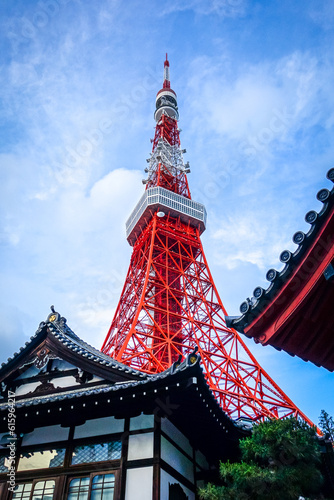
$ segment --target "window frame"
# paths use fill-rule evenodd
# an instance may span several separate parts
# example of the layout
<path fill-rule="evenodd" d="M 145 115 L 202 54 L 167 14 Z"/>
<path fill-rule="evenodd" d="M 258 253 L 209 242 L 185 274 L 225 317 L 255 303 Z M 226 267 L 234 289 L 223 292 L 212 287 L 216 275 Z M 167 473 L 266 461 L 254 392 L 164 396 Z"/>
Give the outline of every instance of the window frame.
<path fill-rule="evenodd" d="M 90 499 L 92 491 L 93 477 L 101 475 L 113 474 L 115 478 L 114 493 L 114 500 L 118 500 L 119 499 L 121 483 L 121 469 L 113 469 L 107 468 L 109 469 L 89 471 L 89 470 L 50 476 L 41 477 L 34 479 L 22 479 L 17 481 L 16 485 L 25 484 L 32 484 L 32 489 L 29 498 L 23 500 L 32 500 L 35 485 L 39 482 L 44 481 L 55 481 L 55 486 L 53 494 L 53 500 L 57 500 L 60 498 L 67 500 L 68 497 L 70 484 L 73 479 L 77 479 L 89 477 L 89 484 L 88 499 Z M 13 500 L 13 493 L 6 488 L 7 484 L 3 483 L 0 487 L 0 493 L 2 485 L 4 489 L 3 493 L 7 496 L 3 497 L 9 500 Z"/>
<path fill-rule="evenodd" d="M 71 425 L 68 441 L 60 441 L 56 443 L 47 443 L 24 446 L 21 446 L 18 442 L 17 453 L 18 458 L 23 452 L 32 452 L 60 448 L 65 448 L 65 455 L 63 465 L 51 468 L 29 469 L 22 471 L 17 471 L 19 460 L 16 463 L 16 484 L 34 484 L 39 481 L 55 480 L 55 487 L 53 500 L 67 498 L 70 480 L 76 477 L 90 477 L 90 486 L 92 482 L 91 475 L 104 475 L 110 473 L 115 474 L 115 480 L 114 499 L 119 500 L 123 472 L 122 465 L 124 458 L 124 453 L 123 432 L 109 433 L 98 436 L 92 436 L 81 438 L 74 438 L 74 432 L 75 426 Z M 109 442 L 111 441 L 120 441 L 122 446 L 121 449 L 121 457 L 118 459 L 77 464 L 71 464 L 73 454 L 75 447 Z M 12 500 L 13 494 L 8 490 L 7 477 L 6 472 L 0 474 L 0 491 L 6 500 Z M 0 449 L 0 455 L 7 457 L 8 451 L 4 449 Z M 36 476 L 40 479 L 35 480 Z M 91 485 L 90 490 L 89 494 L 91 494 Z"/>
<path fill-rule="evenodd" d="M 58 493 L 58 487 L 59 479 L 58 481 L 59 476 L 51 476 L 53 477 L 35 478 L 37 479 L 27 480 L 17 481 L 16 485 L 20 485 L 31 484 L 32 486 L 29 498 L 28 499 L 24 498 L 23 500 L 32 500 L 34 492 L 34 489 L 37 483 L 44 481 L 54 481 L 55 485 L 54 486 L 53 496 L 53 500 L 56 500 L 55 494 Z M 14 492 L 8 491 L 8 498 L 12 500 L 14 497 Z"/>
<path fill-rule="evenodd" d="M 85 467 L 92 467 L 93 464 L 97 464 L 97 466 L 101 467 L 105 464 L 111 464 L 114 468 L 113 470 L 120 468 L 121 458 L 122 460 L 123 447 L 122 434 L 120 433 L 114 434 L 108 434 L 99 436 L 82 438 L 72 439 L 65 455 L 64 467 L 65 466 L 72 470 L 81 469 Z M 112 441 L 121 441 L 121 457 L 117 459 L 92 462 L 87 462 L 76 464 L 72 464 L 72 460 L 74 451 L 76 447 L 83 446 L 106 443 Z"/>
<path fill-rule="evenodd" d="M 64 492 L 65 496 L 64 495 L 64 500 L 68 499 L 70 484 L 73 479 L 80 479 L 89 477 L 89 481 L 88 500 L 90 500 L 92 491 L 93 479 L 96 476 L 102 475 L 113 474 L 115 478 L 114 495 L 114 500 L 118 500 L 119 496 L 120 480 L 120 469 L 106 469 L 106 470 L 90 472 L 84 472 L 75 474 L 71 474 L 66 477 L 66 487 Z"/>
<path fill-rule="evenodd" d="M 68 450 L 68 442 L 62 441 L 58 443 L 48 443 L 40 445 L 22 446 L 18 449 L 18 454 L 16 466 L 16 474 L 33 472 L 37 472 L 48 470 L 57 470 L 65 467 L 67 458 Z M 51 467 L 47 467 L 27 469 L 18 470 L 19 464 L 20 464 L 21 456 L 25 453 L 31 453 L 42 452 L 50 450 L 56 450 L 56 449 L 60 450 L 61 449 L 65 449 L 63 464 Z"/>

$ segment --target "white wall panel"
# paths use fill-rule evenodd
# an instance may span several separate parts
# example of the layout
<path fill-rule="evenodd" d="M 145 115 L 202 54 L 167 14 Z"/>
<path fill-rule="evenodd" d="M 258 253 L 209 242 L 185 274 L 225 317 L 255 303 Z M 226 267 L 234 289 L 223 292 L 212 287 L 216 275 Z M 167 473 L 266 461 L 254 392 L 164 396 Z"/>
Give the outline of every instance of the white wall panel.
<path fill-rule="evenodd" d="M 165 438 L 162 435 L 161 440 L 161 458 L 190 481 L 194 484 L 194 474 L 193 463 L 187 458 L 176 448 Z"/>
<path fill-rule="evenodd" d="M 125 500 L 152 500 L 153 496 L 153 467 L 142 467 L 144 468 L 128 469 L 126 473 L 126 483 Z M 168 500 L 168 495 L 166 498 L 162 497 L 162 500 Z"/>
<path fill-rule="evenodd" d="M 149 458 L 153 458 L 153 433 L 144 433 L 146 434 L 129 435 L 128 454 L 128 460 L 135 460 Z"/>

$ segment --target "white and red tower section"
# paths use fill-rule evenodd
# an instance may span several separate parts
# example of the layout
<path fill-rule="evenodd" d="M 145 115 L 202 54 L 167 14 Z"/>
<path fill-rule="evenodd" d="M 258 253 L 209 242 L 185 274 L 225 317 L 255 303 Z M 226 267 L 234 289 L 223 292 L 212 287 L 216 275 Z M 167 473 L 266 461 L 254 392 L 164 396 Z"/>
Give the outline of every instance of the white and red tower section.
<path fill-rule="evenodd" d="M 133 250 L 129 268 L 116 312 L 102 348 L 103 352 L 123 363 L 148 373 L 161 372 L 197 348 L 208 383 L 224 411 L 234 418 L 247 417 L 256 420 L 268 417 L 279 418 L 294 415 L 310 422 L 261 367 L 236 331 L 227 327 L 225 321 L 226 312 L 217 291 L 205 257 L 200 237 L 206 227 L 206 211 L 204 205 L 191 199 L 186 174 L 190 172 L 189 165 L 185 164 L 179 138 L 177 96 L 170 86 L 169 63 L 166 55 L 163 87 L 156 96 L 156 109 L 154 115 L 156 125 L 152 151 L 145 171 L 148 175 L 144 182 L 146 189 L 126 223 L 127 239 Z"/>

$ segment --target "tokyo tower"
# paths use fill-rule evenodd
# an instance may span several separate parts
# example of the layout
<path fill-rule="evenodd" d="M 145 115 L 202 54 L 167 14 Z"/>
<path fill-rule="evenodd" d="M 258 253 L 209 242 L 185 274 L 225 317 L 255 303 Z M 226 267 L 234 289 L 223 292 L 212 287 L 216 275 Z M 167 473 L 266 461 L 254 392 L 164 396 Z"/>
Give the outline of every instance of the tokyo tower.
<path fill-rule="evenodd" d="M 200 356 L 207 382 L 224 411 L 232 418 L 249 418 L 255 420 L 267 418 L 280 418 L 293 415 L 313 424 L 294 404 L 261 367 L 236 331 L 226 326 L 225 319 L 226 312 L 217 291 L 205 257 L 200 237 L 206 227 L 206 211 L 205 206 L 191 199 L 186 173 L 190 172 L 189 163 L 184 163 L 183 156 L 185 150 L 181 149 L 178 124 L 179 117 L 176 94 L 170 85 L 169 61 L 165 55 L 163 88 L 157 93 L 154 117 L 156 125 L 151 154 L 146 168 L 147 178 L 143 182 L 146 186 L 146 190 L 135 207 L 126 224 L 127 239 L 133 250 L 129 268 L 119 302 L 110 328 L 101 350 L 122 363 L 151 374 L 163 371 L 196 349 Z"/>

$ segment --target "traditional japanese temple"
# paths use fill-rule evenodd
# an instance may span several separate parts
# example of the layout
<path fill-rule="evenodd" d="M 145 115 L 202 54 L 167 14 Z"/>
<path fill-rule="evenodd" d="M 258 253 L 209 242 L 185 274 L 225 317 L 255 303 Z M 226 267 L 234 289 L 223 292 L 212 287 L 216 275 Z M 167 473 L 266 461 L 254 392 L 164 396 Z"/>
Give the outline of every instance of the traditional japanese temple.
<path fill-rule="evenodd" d="M 151 375 L 133 369 L 118 362 L 85 343 L 69 327 L 65 319 L 53 310 L 46 321 L 41 323 L 36 333 L 24 347 L 0 368 L 1 391 L 0 408 L 0 499 L 7 499 L 102 499 L 106 500 L 195 499 L 196 490 L 204 481 L 214 476 L 220 460 L 237 458 L 238 439 L 248 433 L 223 412 L 206 383 L 197 354 L 193 352 L 182 361 L 176 362 L 167 370 L 159 374 Z M 14 418 L 13 428 L 9 420 L 13 414 Z M 10 454 L 12 447 L 16 453 Z"/>

